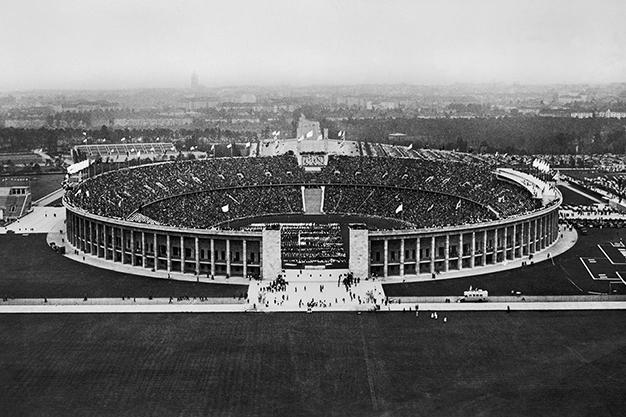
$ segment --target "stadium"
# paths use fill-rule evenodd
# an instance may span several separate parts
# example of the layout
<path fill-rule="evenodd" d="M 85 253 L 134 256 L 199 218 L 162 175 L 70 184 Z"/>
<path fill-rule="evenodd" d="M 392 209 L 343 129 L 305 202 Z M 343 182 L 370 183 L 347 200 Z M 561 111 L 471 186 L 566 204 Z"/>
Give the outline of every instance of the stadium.
<path fill-rule="evenodd" d="M 77 184 L 66 193 L 63 201 L 67 214 L 67 243 L 74 254 L 100 259 L 98 265 L 141 274 L 148 271 L 176 279 L 212 278 L 219 282 L 242 282 L 235 278 L 273 280 L 282 272 L 297 271 L 295 277 L 308 270 L 333 279 L 332 271 L 349 272 L 360 278 L 380 277 L 389 280 L 411 281 L 450 275 L 459 276 L 476 275 L 521 260 L 532 263 L 534 254 L 549 250 L 559 239 L 558 211 L 563 199 L 557 187 L 529 173 L 496 165 L 475 155 L 333 139 L 320 134 L 303 134 L 292 140 L 268 140 L 240 145 L 242 156 L 215 157 L 215 153 L 202 159 L 158 161 L 99 174 Z"/>

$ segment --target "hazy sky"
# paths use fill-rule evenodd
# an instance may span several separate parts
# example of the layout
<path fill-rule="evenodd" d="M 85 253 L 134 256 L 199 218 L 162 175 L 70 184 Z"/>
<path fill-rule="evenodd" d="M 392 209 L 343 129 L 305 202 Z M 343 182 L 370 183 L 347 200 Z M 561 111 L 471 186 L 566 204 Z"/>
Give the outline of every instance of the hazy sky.
<path fill-rule="evenodd" d="M 335 84 L 384 83 L 445 84 L 458 82 L 583 83 L 626 81 L 626 0 L 440 0 L 434 1 L 406 0 L 168 0 L 5 0 L 0 8 L 0 90 L 62 88 L 187 87 L 193 70 L 199 74 L 201 83 L 210 86 L 245 84 Z"/>

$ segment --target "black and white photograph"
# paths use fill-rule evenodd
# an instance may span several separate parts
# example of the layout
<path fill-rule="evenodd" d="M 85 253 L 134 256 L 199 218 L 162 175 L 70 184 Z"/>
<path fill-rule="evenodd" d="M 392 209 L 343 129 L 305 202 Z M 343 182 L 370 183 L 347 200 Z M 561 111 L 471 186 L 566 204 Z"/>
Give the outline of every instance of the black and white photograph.
<path fill-rule="evenodd" d="M 626 411 L 626 1 L 612 0 L 5 0 L 0 6 L 0 416 L 248 417 L 543 416 L 623 416 Z"/>

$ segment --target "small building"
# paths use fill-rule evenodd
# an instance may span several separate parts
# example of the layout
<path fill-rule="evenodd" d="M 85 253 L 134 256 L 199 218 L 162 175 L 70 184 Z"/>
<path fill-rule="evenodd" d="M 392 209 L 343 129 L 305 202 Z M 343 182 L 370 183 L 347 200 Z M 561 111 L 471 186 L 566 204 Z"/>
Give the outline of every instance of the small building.
<path fill-rule="evenodd" d="M 18 219 L 28 213 L 31 209 L 31 196 L 30 183 L 28 178 L 8 178 L 0 180 L 0 222 L 5 223 Z"/>

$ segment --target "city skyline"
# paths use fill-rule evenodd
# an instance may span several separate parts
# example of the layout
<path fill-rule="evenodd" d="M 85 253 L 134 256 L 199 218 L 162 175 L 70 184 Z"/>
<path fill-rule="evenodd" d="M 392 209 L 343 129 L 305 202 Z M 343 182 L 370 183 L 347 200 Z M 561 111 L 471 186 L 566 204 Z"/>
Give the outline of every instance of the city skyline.
<path fill-rule="evenodd" d="M 110 2 L 65 0 L 53 3 L 35 0 L 6 5 L 0 20 L 0 36 L 4 59 L 0 63 L 0 91 L 62 89 L 182 88 L 189 86 L 191 72 L 197 72 L 200 84 L 210 87 L 229 85 L 322 85 L 389 84 L 444 85 L 459 83 L 482 84 L 599 84 L 625 81 L 626 59 L 621 49 L 626 39 L 626 33 L 621 26 L 626 10 L 624 3 L 616 0 L 601 0 L 592 9 L 587 2 L 555 0 L 547 4 L 537 1 L 447 1 L 443 2 L 301 1 L 296 4 L 282 0 L 259 3 L 243 0 L 218 5 L 211 2 L 188 1 L 178 2 L 154 1 Z"/>

